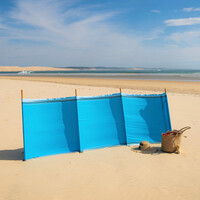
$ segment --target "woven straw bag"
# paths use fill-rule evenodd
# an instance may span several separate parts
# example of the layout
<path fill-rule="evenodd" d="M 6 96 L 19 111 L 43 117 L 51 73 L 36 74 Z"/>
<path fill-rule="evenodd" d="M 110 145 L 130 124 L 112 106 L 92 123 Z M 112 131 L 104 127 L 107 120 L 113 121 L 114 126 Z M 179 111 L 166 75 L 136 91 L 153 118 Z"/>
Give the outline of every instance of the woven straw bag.
<path fill-rule="evenodd" d="M 183 132 L 191 128 L 192 127 L 186 126 L 188 127 L 185 127 L 179 130 L 167 131 L 167 133 L 163 133 L 162 136 L 161 150 L 165 152 L 171 153 L 175 152 L 180 153 L 180 150 L 181 140 Z"/>

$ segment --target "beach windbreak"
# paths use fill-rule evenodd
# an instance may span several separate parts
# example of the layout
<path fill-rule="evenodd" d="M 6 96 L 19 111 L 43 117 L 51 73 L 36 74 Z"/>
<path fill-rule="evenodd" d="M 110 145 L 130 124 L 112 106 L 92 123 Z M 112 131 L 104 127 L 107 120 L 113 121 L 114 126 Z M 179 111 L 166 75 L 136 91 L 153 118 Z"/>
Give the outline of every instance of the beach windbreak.
<path fill-rule="evenodd" d="M 84 97 L 71 97 L 51 99 L 36 99 L 38 100 L 22 99 L 23 132 L 24 142 L 24 160 L 37 157 L 63 153 L 80 152 L 90 149 L 94 149 L 119 145 L 136 144 L 140 143 L 143 139 L 152 143 L 156 143 L 161 141 L 161 134 L 171 129 L 170 117 L 169 113 L 167 97 L 166 93 L 161 94 L 135 95 L 120 93 L 118 94 L 114 94 L 102 96 Z"/>

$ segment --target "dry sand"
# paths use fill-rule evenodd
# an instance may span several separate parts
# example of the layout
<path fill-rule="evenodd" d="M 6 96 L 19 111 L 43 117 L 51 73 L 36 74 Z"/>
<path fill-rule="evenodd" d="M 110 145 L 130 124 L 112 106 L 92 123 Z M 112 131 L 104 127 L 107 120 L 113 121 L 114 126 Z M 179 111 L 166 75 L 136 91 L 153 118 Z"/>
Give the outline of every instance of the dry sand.
<path fill-rule="evenodd" d="M 33 66 L 22 67 L 16 66 L 0 66 L 0 72 L 4 72 L 19 71 L 60 71 L 73 70 L 69 68 L 59 68 L 49 67 Z"/>
<path fill-rule="evenodd" d="M 98 87 L 90 86 L 70 85 L 45 82 L 37 82 L 0 79 L 0 146 L 0 199 L 21 200 L 57 200 L 68 199 L 72 200 L 77 199 L 108 200 L 141 199 L 171 199 L 182 200 L 186 199 L 197 200 L 200 198 L 200 159 L 199 155 L 200 151 L 200 96 L 198 92 L 199 88 L 195 88 L 196 82 L 193 86 L 194 91 L 189 92 L 188 88 L 192 87 L 190 83 L 178 84 L 169 82 L 165 82 L 165 86 L 171 90 L 168 94 L 169 106 L 171 115 L 172 127 L 178 129 L 188 125 L 193 128 L 185 133 L 187 137 L 182 139 L 182 154 L 176 154 L 159 153 L 146 154 L 138 153 L 131 151 L 131 147 L 123 146 L 86 151 L 82 153 L 74 153 L 43 157 L 26 161 L 22 161 L 23 144 L 20 99 L 20 89 L 24 89 L 24 98 L 46 98 L 70 96 L 74 95 L 74 89 L 78 88 L 79 95 L 97 95 L 118 92 L 118 88 L 104 87 L 100 87 L 98 80 L 97 83 Z M 138 82 L 138 88 L 143 90 L 122 89 L 124 93 L 146 93 L 145 89 L 154 90 L 155 86 L 151 87 L 144 83 L 144 87 Z M 104 80 L 103 85 L 117 87 L 121 85 L 118 80 L 112 80 L 112 82 Z M 82 79 L 74 79 L 75 84 L 80 84 Z M 131 81 L 129 87 L 125 87 L 128 82 L 124 81 L 124 88 L 130 88 L 132 83 Z M 157 82 L 157 87 L 161 87 L 162 82 Z M 182 93 L 175 93 L 178 89 Z M 58 81 L 51 78 L 51 81 Z M 94 81 L 91 85 L 95 85 Z"/>
<path fill-rule="evenodd" d="M 80 78 L 58 77 L 44 77 L 22 76 L 18 76 L 20 77 L 14 76 L 7 76 L 6 79 L 19 80 L 25 80 L 41 82 L 50 82 L 66 84 L 80 85 L 91 86 L 101 86 L 106 87 L 121 88 L 125 88 L 135 90 L 133 91 L 139 90 L 152 91 L 163 92 L 165 87 L 166 88 L 168 92 L 176 93 L 189 94 L 195 94 L 199 95 L 200 93 L 200 82 L 194 82 L 174 81 L 170 81 L 148 80 L 132 80 L 110 79 L 104 79 L 84 78 Z M 0 79 L 5 78 L 0 76 Z"/>

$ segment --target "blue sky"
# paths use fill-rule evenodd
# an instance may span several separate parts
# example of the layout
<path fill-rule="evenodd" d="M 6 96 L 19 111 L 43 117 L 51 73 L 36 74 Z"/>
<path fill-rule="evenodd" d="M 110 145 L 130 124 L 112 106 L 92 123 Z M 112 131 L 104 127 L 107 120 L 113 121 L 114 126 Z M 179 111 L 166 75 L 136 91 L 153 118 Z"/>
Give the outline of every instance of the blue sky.
<path fill-rule="evenodd" d="M 152 67 L 175 68 L 193 68 L 200 69 L 200 0 L 169 0 L 165 1 L 157 0 L 95 0 L 0 0 L 0 65 L 36 66 L 97 66 L 120 67 Z"/>

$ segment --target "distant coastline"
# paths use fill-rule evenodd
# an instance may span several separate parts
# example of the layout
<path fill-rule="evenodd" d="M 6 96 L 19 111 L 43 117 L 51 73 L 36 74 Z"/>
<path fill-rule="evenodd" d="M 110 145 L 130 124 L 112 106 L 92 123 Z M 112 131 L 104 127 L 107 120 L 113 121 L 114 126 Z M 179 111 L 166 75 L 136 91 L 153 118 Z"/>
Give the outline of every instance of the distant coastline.
<path fill-rule="evenodd" d="M 29 71 L 67 71 L 72 69 L 69 68 L 61 68 L 53 67 L 37 66 L 28 66 L 24 67 L 16 66 L 0 66 L 0 73 L 3 72 L 14 72 Z"/>

